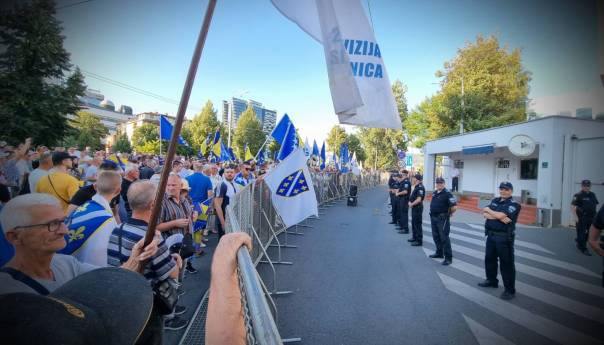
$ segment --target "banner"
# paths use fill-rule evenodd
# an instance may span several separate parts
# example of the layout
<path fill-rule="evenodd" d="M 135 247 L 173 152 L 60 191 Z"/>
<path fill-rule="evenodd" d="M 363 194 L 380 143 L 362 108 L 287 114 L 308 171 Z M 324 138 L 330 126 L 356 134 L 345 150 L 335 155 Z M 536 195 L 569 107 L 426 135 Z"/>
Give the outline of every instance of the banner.
<path fill-rule="evenodd" d="M 382 56 L 381 50 L 375 38 L 373 30 L 359 0 L 271 0 L 273 4 L 282 14 L 323 45 L 333 104 L 340 123 L 369 127 L 401 129 L 402 126 Z"/>

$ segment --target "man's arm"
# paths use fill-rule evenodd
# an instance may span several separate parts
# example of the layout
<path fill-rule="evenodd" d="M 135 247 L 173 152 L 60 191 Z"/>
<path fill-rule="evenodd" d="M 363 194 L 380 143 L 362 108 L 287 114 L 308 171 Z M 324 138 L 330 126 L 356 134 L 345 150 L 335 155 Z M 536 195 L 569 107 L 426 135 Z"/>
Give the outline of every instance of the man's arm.
<path fill-rule="evenodd" d="M 246 341 L 246 336 L 241 299 L 241 293 L 237 273 L 237 252 L 243 244 L 251 251 L 251 239 L 247 234 L 240 232 L 226 234 L 222 237 L 215 251 L 212 263 L 211 273 L 210 292 L 206 325 L 206 343 L 217 345 L 243 345 Z"/>
<path fill-rule="evenodd" d="M 490 220 L 495 220 L 496 218 L 492 215 L 489 213 L 485 211 L 483 211 L 483 217 Z"/>
<path fill-rule="evenodd" d="M 589 244 L 594 252 L 601 256 L 604 256 L 604 250 L 600 246 L 599 238 L 601 233 L 601 229 L 596 228 L 594 225 L 592 225 L 589 232 L 589 241 L 588 239 Z"/>
<path fill-rule="evenodd" d="M 222 209 L 223 198 L 221 197 L 215 197 L 214 200 L 214 210 L 223 228 L 225 227 L 225 222 L 224 215 Z"/>
<path fill-rule="evenodd" d="M 179 218 L 181 219 L 176 219 L 174 220 L 161 223 L 158 224 L 156 228 L 158 231 L 163 232 L 169 230 L 173 228 L 185 228 L 189 224 L 189 220 L 186 218 Z"/>

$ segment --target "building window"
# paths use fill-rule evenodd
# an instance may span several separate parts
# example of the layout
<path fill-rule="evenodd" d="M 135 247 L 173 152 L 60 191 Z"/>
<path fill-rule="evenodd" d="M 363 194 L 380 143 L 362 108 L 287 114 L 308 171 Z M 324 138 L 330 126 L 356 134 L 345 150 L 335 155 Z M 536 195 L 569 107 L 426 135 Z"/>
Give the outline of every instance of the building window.
<path fill-rule="evenodd" d="M 508 160 L 500 159 L 498 162 L 497 167 L 500 168 L 509 168 L 510 166 L 510 161 Z"/>
<path fill-rule="evenodd" d="M 464 167 L 464 162 L 461 160 L 455 160 L 454 163 L 454 167 L 458 169 L 463 169 Z"/>
<path fill-rule="evenodd" d="M 521 160 L 520 179 L 524 179 L 526 180 L 533 179 L 537 179 L 538 175 L 538 159 L 528 159 L 526 160 Z"/>

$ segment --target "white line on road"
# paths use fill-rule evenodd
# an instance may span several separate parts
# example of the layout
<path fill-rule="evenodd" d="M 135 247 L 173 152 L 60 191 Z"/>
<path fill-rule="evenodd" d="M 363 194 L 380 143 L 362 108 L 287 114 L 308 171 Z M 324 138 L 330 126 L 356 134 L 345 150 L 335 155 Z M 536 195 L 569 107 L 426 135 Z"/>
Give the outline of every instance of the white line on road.
<path fill-rule="evenodd" d="M 437 272 L 440 278 L 447 289 L 501 316 L 517 324 L 541 335 L 557 343 L 573 345 L 578 344 L 601 344 L 598 340 L 594 338 L 526 310 L 468 285 L 447 275 Z"/>
<path fill-rule="evenodd" d="M 514 252 L 516 256 L 550 265 L 556 267 L 583 274 L 599 278 L 599 275 L 585 268 L 578 265 L 559 260 L 546 257 L 521 250 L 515 249 Z M 486 247 L 486 243 L 485 240 L 479 240 L 462 235 L 451 233 L 449 236 L 450 238 L 455 239 L 476 245 L 483 247 Z M 427 228 L 424 228 L 424 232 L 428 232 L 431 233 L 431 229 Z"/>
<path fill-rule="evenodd" d="M 480 226 L 468 223 L 464 223 L 470 226 L 481 231 L 477 231 L 466 229 L 460 227 L 454 226 L 450 226 L 451 230 L 457 232 L 467 234 L 473 236 L 484 238 L 485 237 L 484 232 L 484 226 Z M 546 249 L 540 245 L 525 241 L 515 239 L 514 243 L 518 246 L 531 249 L 553 255 L 555 255 L 555 253 L 551 251 Z M 429 222 L 424 221 L 423 223 L 430 226 Z"/>
<path fill-rule="evenodd" d="M 487 328 L 474 320 L 463 314 L 462 315 L 476 339 L 480 345 L 515 345 L 513 343 Z"/>
<path fill-rule="evenodd" d="M 577 290 L 581 292 L 601 297 L 604 297 L 604 289 L 600 286 L 588 283 L 544 270 L 520 263 L 516 262 L 515 265 L 517 271 L 529 275 L 563 286 Z M 454 248 L 454 252 L 458 252 L 479 259 L 484 260 L 484 253 L 473 249 L 456 244 Z M 434 244 L 434 241 L 428 237 L 424 237 L 424 241 L 428 243 Z"/>
<path fill-rule="evenodd" d="M 571 313 L 593 320 L 600 323 L 604 323 L 604 310 L 598 308 L 551 292 L 516 280 L 516 286 L 517 292 L 521 294 L 548 304 Z M 456 258 L 452 263 L 451 267 L 474 276 L 482 280 L 485 276 L 485 269 Z M 432 252 L 426 248 L 422 248 L 427 256 Z"/>

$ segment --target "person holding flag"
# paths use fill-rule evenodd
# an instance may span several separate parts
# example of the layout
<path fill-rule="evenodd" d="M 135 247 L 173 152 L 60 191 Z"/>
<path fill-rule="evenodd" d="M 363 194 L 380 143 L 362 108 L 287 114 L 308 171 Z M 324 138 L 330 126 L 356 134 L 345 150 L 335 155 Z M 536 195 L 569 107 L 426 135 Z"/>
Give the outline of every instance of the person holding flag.
<path fill-rule="evenodd" d="M 252 172 L 250 171 L 252 170 L 250 161 L 245 161 L 241 166 L 240 172 L 235 176 L 234 180 L 235 184 L 238 189 L 237 191 L 241 190 L 242 189 L 254 181 L 254 177 Z"/>

